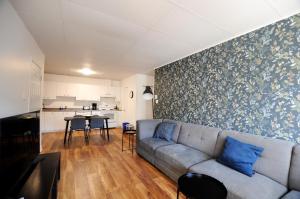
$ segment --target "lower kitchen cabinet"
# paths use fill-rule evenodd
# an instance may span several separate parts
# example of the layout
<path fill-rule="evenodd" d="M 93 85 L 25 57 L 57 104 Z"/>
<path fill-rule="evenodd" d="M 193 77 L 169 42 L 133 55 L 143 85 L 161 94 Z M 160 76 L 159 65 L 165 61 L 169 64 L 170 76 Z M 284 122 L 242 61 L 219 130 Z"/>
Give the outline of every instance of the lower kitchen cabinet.
<path fill-rule="evenodd" d="M 74 112 L 42 112 L 42 120 L 41 131 L 42 133 L 47 132 L 65 131 L 65 126 L 66 122 L 64 121 L 64 117 L 69 117 L 74 116 Z"/>
<path fill-rule="evenodd" d="M 42 133 L 51 132 L 64 131 L 65 129 L 66 122 L 64 121 L 64 117 L 71 117 L 75 115 L 75 112 L 59 111 L 61 112 L 55 111 L 57 112 L 45 112 L 43 111 L 41 115 L 41 131 Z M 116 111 L 112 111 L 109 110 L 105 111 L 91 111 L 92 115 L 104 115 L 109 117 L 108 123 L 108 127 L 111 128 L 115 128 L 119 126 L 118 121 L 119 116 L 118 118 L 119 113 Z M 106 123 L 105 126 L 106 128 Z"/>

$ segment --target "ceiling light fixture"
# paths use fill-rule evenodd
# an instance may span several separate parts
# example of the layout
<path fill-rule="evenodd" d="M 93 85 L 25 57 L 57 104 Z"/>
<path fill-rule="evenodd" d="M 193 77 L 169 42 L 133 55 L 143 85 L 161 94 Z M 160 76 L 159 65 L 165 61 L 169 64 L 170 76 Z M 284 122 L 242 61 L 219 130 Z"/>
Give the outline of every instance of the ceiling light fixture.
<path fill-rule="evenodd" d="M 82 73 L 82 74 L 87 76 L 90 75 L 97 73 L 89 68 L 84 68 L 79 70 L 77 71 L 81 73 Z"/>

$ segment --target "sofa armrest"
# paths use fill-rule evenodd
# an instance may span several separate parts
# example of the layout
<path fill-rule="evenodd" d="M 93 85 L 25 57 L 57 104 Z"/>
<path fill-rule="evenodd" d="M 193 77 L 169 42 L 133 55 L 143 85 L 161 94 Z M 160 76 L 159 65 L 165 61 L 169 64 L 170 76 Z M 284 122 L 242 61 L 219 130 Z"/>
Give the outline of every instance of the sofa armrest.
<path fill-rule="evenodd" d="M 158 124 L 162 122 L 162 120 L 160 119 L 150 119 L 148 120 L 138 120 L 137 123 L 137 141 L 141 140 L 145 138 L 152 137 Z"/>

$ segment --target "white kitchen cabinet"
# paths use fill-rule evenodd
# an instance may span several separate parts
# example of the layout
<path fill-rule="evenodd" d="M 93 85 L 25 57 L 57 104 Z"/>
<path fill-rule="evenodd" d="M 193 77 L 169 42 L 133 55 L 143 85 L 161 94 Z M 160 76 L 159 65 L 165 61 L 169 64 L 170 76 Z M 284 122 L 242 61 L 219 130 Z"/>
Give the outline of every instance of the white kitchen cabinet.
<path fill-rule="evenodd" d="M 90 96 L 90 100 L 95 101 L 100 101 L 100 87 L 96 85 L 91 85 L 89 88 L 90 95 L 88 96 Z"/>
<path fill-rule="evenodd" d="M 76 92 L 78 85 L 76 84 L 67 83 L 63 82 L 58 82 L 57 85 L 57 91 L 56 95 L 58 96 L 67 97 L 76 97 Z"/>
<path fill-rule="evenodd" d="M 83 101 L 100 101 L 101 97 L 109 97 L 116 98 L 116 101 L 120 101 L 121 99 L 120 95 L 121 91 L 120 86 L 118 86 L 118 81 L 104 80 L 102 81 L 98 84 L 76 83 L 72 83 L 59 81 L 54 81 L 53 78 L 49 79 L 44 82 L 44 99 L 56 99 L 57 96 L 66 97 L 76 97 L 76 100 Z"/>
<path fill-rule="evenodd" d="M 81 84 L 78 87 L 76 98 L 77 100 L 94 101 L 100 101 L 100 87 L 95 85 Z"/>
<path fill-rule="evenodd" d="M 53 116 L 53 112 L 42 112 L 43 118 L 43 125 L 40 126 L 42 127 L 41 132 L 45 133 L 43 132 L 51 132 L 53 131 L 53 127 L 55 124 L 54 118 Z"/>
<path fill-rule="evenodd" d="M 46 99 L 56 99 L 57 93 L 57 88 L 58 86 L 56 82 L 50 81 L 44 81 L 44 94 L 43 98 Z"/>
<path fill-rule="evenodd" d="M 41 132 L 45 133 L 50 132 L 58 132 L 56 131 L 64 132 L 66 123 L 64 120 L 64 117 L 71 117 L 75 115 L 75 113 L 73 112 L 59 111 L 55 112 L 42 112 L 41 117 Z M 95 110 L 97 111 L 92 111 L 92 115 L 98 115 L 102 116 L 105 115 L 111 118 L 108 121 L 108 127 L 110 128 L 114 128 L 120 126 L 119 116 L 119 112 L 117 111 L 113 111 L 109 110 L 105 111 Z M 85 112 L 83 112 L 90 116 L 91 112 Z M 82 113 L 81 113 L 81 114 L 85 115 Z M 106 128 L 106 123 L 105 126 Z"/>
<path fill-rule="evenodd" d="M 102 87 L 101 97 L 114 97 L 114 94 L 111 84 L 112 81 L 110 80 L 104 80 L 103 83 L 104 84 L 100 86 Z"/>
<path fill-rule="evenodd" d="M 84 84 L 79 84 L 77 89 L 76 100 L 88 100 L 89 96 L 88 96 L 89 94 L 88 89 L 88 85 Z"/>
<path fill-rule="evenodd" d="M 56 112 L 42 112 L 42 119 L 41 132 L 45 133 L 46 132 L 50 132 L 65 131 L 65 127 L 66 123 L 64 120 L 64 117 L 71 117 L 75 115 L 74 112 L 69 112 L 60 111 Z"/>
<path fill-rule="evenodd" d="M 118 102 L 122 101 L 121 100 L 121 88 L 119 87 L 112 87 L 113 93 L 114 98 L 115 96 L 115 101 Z"/>

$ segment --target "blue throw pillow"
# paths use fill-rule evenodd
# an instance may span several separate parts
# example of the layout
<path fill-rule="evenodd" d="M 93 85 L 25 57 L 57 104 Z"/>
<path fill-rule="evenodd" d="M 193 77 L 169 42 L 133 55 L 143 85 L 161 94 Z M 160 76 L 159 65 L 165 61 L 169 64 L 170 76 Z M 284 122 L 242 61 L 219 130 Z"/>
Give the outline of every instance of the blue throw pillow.
<path fill-rule="evenodd" d="M 228 136 L 226 139 L 224 148 L 222 153 L 218 159 L 216 160 L 221 163 L 225 165 L 246 175 L 251 177 L 255 172 L 253 168 L 253 166 L 256 161 L 260 156 L 264 149 L 262 147 L 258 147 L 253 145 L 241 142 L 233 138 Z"/>
<path fill-rule="evenodd" d="M 176 123 L 166 122 L 161 122 L 157 127 L 153 136 L 153 138 L 157 138 L 164 139 L 168 141 L 171 141 L 172 139 L 173 133 L 175 129 L 176 125 Z"/>

